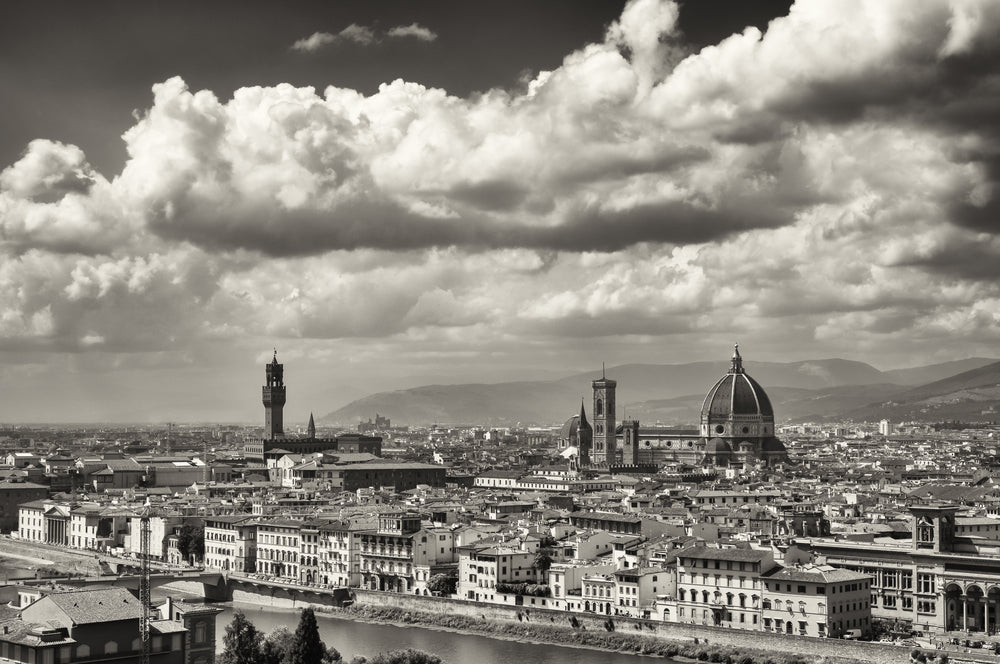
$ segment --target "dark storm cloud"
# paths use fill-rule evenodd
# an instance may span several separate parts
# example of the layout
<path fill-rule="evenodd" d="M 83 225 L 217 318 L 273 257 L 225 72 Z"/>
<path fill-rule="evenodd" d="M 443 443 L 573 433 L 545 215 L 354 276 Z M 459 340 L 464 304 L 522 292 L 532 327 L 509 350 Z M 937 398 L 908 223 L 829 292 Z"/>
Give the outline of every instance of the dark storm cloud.
<path fill-rule="evenodd" d="M 756 228 L 773 228 L 792 222 L 792 210 L 772 209 L 752 201 L 746 201 L 744 206 L 732 200 L 717 208 L 706 207 L 678 201 L 665 202 L 640 204 L 621 210 L 611 210 L 596 208 L 582 208 L 569 213 L 566 223 L 556 227 L 526 231 L 521 241 L 521 246 L 538 246 L 569 251 L 617 251 L 641 242 L 657 242 L 675 244 L 687 244 L 708 242 Z"/>
<path fill-rule="evenodd" d="M 995 281 L 1000 278 L 1000 246 L 983 242 L 966 241 L 962 242 L 944 243 L 923 255 L 906 257 L 894 262 L 895 266 L 915 267 L 945 276 L 966 279 Z"/>
<path fill-rule="evenodd" d="M 462 203 L 468 204 L 480 209 L 494 211 L 508 211 L 519 207 L 525 200 L 529 193 L 529 189 L 520 183 L 513 181 L 494 180 L 480 183 L 461 183 L 455 186 L 447 193 L 448 197 Z"/>

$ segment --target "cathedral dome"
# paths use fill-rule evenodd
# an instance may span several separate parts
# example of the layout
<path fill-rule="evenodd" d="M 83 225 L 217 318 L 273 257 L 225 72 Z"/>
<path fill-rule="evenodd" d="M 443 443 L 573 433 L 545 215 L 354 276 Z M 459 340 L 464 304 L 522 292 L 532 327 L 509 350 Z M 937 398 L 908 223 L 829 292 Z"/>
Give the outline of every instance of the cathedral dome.
<path fill-rule="evenodd" d="M 724 436 L 728 437 L 741 436 L 761 437 L 773 434 L 774 411 L 768 396 L 760 384 L 744 372 L 738 346 L 734 350 L 731 367 L 728 373 L 719 380 L 708 393 L 704 401 L 701 413 L 702 436 Z"/>
<path fill-rule="evenodd" d="M 773 409 L 768 397 L 761 386 L 752 378 L 745 374 L 735 374 L 731 373 L 721 378 L 709 392 L 705 400 L 702 411 L 702 416 L 719 417 L 727 417 L 731 415 L 760 416 L 773 418 Z"/>
<path fill-rule="evenodd" d="M 574 415 L 565 422 L 560 431 L 559 439 L 564 440 L 576 440 L 578 431 L 579 417 L 580 416 Z"/>
<path fill-rule="evenodd" d="M 580 440 L 580 434 L 582 431 L 589 442 L 589 437 L 592 436 L 592 428 L 587 419 L 582 402 L 579 415 L 574 415 L 565 422 L 560 431 L 559 439 L 568 441 L 574 445 L 579 444 Z"/>

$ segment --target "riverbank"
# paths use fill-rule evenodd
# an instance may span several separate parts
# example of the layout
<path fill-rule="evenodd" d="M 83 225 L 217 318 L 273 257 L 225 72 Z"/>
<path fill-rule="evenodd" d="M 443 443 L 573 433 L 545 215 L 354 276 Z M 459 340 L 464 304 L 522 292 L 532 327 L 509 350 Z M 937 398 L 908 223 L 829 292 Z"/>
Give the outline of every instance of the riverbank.
<path fill-rule="evenodd" d="M 735 664 L 853 664 L 859 660 L 849 658 L 782 653 L 766 650 L 709 643 L 707 639 L 675 640 L 633 632 L 619 631 L 613 619 L 609 618 L 603 624 L 603 631 L 588 629 L 578 621 L 575 627 L 570 623 L 565 627 L 552 621 L 547 623 L 536 617 L 533 623 L 530 612 L 522 613 L 523 618 L 516 623 L 507 623 L 462 616 L 447 615 L 388 607 L 353 606 L 340 609 L 322 606 L 325 612 L 358 620 L 469 633 L 495 638 L 577 647 L 633 654 Z"/>

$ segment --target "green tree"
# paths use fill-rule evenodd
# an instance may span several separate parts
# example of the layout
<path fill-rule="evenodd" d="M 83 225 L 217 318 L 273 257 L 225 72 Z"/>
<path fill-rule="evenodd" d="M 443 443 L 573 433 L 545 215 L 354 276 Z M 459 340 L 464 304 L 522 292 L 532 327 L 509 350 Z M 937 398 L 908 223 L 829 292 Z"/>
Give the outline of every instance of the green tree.
<path fill-rule="evenodd" d="M 217 659 L 218 664 L 262 664 L 262 653 L 263 635 L 242 611 L 236 610 L 233 619 L 226 629 L 226 633 L 223 640 L 224 651 Z"/>
<path fill-rule="evenodd" d="M 441 664 L 442 660 L 435 655 L 411 648 L 394 651 L 387 653 L 381 653 L 372 658 L 367 660 L 367 664 Z"/>

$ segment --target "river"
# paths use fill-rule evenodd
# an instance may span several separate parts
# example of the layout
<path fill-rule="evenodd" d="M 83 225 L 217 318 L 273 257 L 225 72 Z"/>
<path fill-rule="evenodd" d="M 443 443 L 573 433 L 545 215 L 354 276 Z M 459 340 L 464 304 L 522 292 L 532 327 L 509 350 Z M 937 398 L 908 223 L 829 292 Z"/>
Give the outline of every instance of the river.
<path fill-rule="evenodd" d="M 432 629 L 357 622 L 318 613 L 316 615 L 321 637 L 327 646 L 335 647 L 347 662 L 354 656 L 372 657 L 380 652 L 412 648 L 435 654 L 448 664 L 670 664 L 669 659 L 545 644 L 535 644 L 487 638 L 482 636 Z M 284 624 L 293 633 L 298 623 L 299 611 L 291 609 L 278 609 L 250 604 L 229 602 L 216 605 L 225 610 L 217 618 L 217 649 L 221 651 L 226 626 L 232 621 L 234 609 L 242 610 L 261 632 L 267 633 Z"/>

